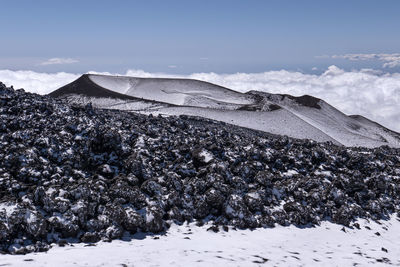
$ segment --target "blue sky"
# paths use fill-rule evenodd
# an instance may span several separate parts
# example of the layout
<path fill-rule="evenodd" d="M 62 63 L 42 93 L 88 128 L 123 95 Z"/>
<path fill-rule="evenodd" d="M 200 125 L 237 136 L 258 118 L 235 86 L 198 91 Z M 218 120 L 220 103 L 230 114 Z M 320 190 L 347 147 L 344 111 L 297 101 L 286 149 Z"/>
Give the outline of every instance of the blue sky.
<path fill-rule="evenodd" d="M 299 70 L 306 72 L 316 72 L 334 64 L 344 69 L 357 68 L 381 68 L 387 60 L 382 58 L 381 54 L 391 55 L 400 52 L 400 1 L 381 0 L 313 1 L 251 1 L 216 1 L 125 1 L 121 0 L 105 1 L 75 1 L 37 0 L 33 1 L 3 0 L 0 4 L 0 32 L 2 39 L 0 47 L 0 69 L 20 70 L 25 69 L 46 72 L 64 71 L 77 73 L 92 70 L 98 71 L 121 72 L 131 69 L 141 69 L 151 72 L 182 73 L 203 72 L 231 73 L 240 72 L 259 72 L 278 69 Z M 349 60 L 348 54 L 375 54 L 364 60 Z M 399 70 L 399 64 L 394 64 L 385 71 L 393 72 Z"/>

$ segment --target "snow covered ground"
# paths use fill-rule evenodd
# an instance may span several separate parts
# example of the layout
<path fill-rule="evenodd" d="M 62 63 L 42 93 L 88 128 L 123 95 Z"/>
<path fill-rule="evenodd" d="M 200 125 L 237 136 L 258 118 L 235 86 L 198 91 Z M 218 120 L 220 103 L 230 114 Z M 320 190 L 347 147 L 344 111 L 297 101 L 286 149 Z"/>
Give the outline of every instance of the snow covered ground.
<path fill-rule="evenodd" d="M 343 229 L 341 225 L 324 222 L 319 227 L 301 229 L 294 226 L 252 230 L 233 230 L 231 227 L 227 233 L 221 229 L 218 233 L 207 231 L 208 226 L 199 227 L 194 225 L 173 226 L 163 235 L 150 235 L 136 234 L 131 241 L 114 241 L 110 243 L 101 242 L 94 246 L 89 246 L 82 244 L 67 245 L 63 247 L 55 246 L 46 253 L 36 253 L 24 255 L 0 255 L 0 266 L 151 266 L 258 266 L 262 265 L 275 266 L 344 266 L 391 265 L 400 266 L 400 220 L 394 216 L 390 220 L 379 223 L 359 220 L 361 230 L 347 228 Z"/>

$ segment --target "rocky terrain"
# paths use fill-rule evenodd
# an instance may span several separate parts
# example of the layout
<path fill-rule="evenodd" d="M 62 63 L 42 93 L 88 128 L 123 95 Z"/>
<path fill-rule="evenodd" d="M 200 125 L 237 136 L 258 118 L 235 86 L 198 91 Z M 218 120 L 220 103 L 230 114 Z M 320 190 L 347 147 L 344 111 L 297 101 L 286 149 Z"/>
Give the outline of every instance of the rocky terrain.
<path fill-rule="evenodd" d="M 62 100 L 11 89 L 0 83 L 0 252 L 18 254 L 47 250 L 54 244 L 64 245 L 68 242 L 94 243 L 100 240 L 114 240 L 137 232 L 152 233 L 164 232 L 171 224 L 214 222 L 210 230 L 217 231 L 227 230 L 228 225 L 238 229 L 295 225 L 300 226 L 313 226 L 328 221 L 357 229 L 356 218 L 385 220 L 394 214 L 400 215 L 400 149 L 384 146 L 374 149 L 337 146 L 330 142 L 324 143 L 272 135 L 212 121 L 188 116 L 154 117 L 122 111 L 95 109 L 90 105 L 80 106 L 68 104 Z"/>

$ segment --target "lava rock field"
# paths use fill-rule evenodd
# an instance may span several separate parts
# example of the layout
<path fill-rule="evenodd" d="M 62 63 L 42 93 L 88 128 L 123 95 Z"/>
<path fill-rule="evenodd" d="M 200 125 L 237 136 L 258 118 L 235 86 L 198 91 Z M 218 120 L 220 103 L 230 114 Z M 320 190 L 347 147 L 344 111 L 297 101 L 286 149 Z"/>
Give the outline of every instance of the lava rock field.
<path fill-rule="evenodd" d="M 201 225 L 207 222 L 214 224 L 211 230 L 227 229 L 231 226 L 237 229 L 265 227 L 273 227 L 277 224 L 285 226 L 292 224 L 304 227 L 311 227 L 325 220 L 351 227 L 357 227 L 356 218 L 383 220 L 394 214 L 400 215 L 400 150 L 385 146 L 375 149 L 342 147 L 331 144 L 271 135 L 209 120 L 186 116 L 174 117 L 155 117 L 122 111 L 94 109 L 89 105 L 82 107 L 69 104 L 62 100 L 8 88 L 0 82 L 0 253 L 25 253 L 49 250 L 52 244 L 64 245 L 67 241 L 92 243 L 102 240 L 108 241 L 138 232 L 151 233 L 164 233 L 172 223 L 196 222 Z"/>

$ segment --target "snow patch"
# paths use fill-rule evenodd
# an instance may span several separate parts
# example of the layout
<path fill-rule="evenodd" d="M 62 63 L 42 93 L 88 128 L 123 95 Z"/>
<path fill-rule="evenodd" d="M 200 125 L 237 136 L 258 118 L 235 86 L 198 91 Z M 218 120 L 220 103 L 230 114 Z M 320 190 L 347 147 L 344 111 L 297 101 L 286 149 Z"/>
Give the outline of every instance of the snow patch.
<path fill-rule="evenodd" d="M 351 266 L 355 265 L 364 266 L 380 266 L 385 264 L 400 265 L 400 223 L 397 217 L 393 217 L 381 224 L 364 220 L 359 220 L 361 229 L 342 228 L 342 226 L 328 222 L 322 222 L 320 226 L 308 228 L 286 227 L 278 226 L 274 228 L 235 231 L 231 228 L 228 232 L 215 233 L 206 229 L 210 226 L 197 227 L 193 224 L 182 226 L 172 225 L 165 235 L 159 235 L 156 239 L 151 236 L 144 237 L 140 234 L 135 235 L 132 241 L 115 240 L 111 243 L 101 242 L 93 246 L 86 247 L 83 243 L 70 246 L 60 247 L 56 246 L 46 253 L 42 253 L 23 255 L 1 255 L 0 260 L 0 265 L 19 266 L 28 264 L 25 260 L 30 259 L 29 266 L 70 266 L 78 264 L 80 266 L 115 266 L 119 265 L 136 266 L 257 266 L 264 264 L 271 266 Z"/>
<path fill-rule="evenodd" d="M 207 163 L 209 163 L 212 159 L 213 161 L 213 155 L 209 152 L 205 150 L 202 150 L 202 151 L 199 155 L 204 158 L 204 162 Z"/>

